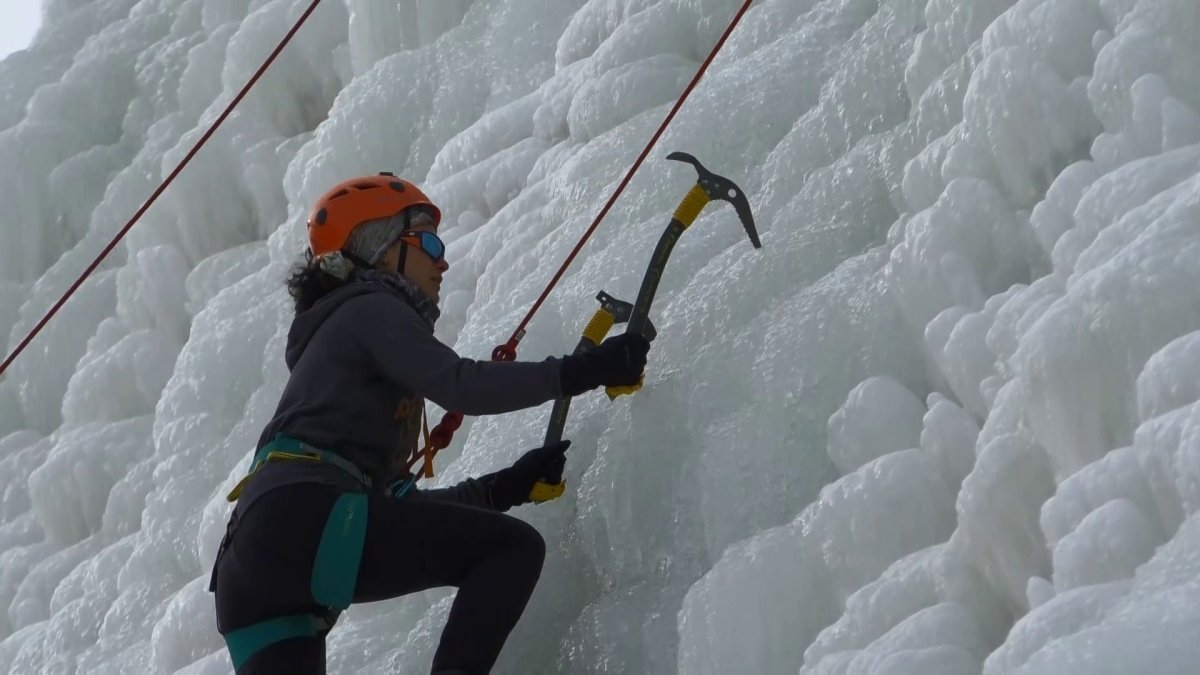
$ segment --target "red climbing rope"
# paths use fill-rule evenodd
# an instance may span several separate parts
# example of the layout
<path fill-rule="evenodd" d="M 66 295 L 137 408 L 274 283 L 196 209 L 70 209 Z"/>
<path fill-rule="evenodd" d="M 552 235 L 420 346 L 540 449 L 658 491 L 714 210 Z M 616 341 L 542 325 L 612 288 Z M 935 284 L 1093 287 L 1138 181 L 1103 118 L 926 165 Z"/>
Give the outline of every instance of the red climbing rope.
<path fill-rule="evenodd" d="M 263 64 L 179 164 L 88 267 L 84 271 L 17 347 L 0 365 L 0 376 L 4 373 L 11 364 L 110 253 L 133 226 L 155 202 L 158 198 L 175 179 L 226 119 L 261 77 L 299 30 L 316 8 L 321 0 L 314 0 Z"/>

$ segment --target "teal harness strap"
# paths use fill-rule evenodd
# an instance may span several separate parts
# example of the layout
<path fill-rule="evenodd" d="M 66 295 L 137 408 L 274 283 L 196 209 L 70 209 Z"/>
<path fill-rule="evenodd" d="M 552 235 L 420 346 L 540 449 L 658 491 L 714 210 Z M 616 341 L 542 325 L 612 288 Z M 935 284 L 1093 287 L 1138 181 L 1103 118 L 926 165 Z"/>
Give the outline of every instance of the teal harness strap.
<path fill-rule="evenodd" d="M 309 614 L 300 614 L 272 619 L 234 631 L 224 636 L 235 671 L 240 669 L 250 657 L 267 646 L 289 639 L 303 637 L 315 637 L 332 626 L 323 618 Z"/>
<path fill-rule="evenodd" d="M 292 459 L 310 459 L 335 466 L 353 477 L 360 483 L 369 488 L 372 480 L 357 466 L 339 454 L 318 448 L 292 437 L 282 434 L 278 434 L 257 453 L 252 464 L 251 473 L 270 460 L 272 454 L 283 454 Z"/>
<path fill-rule="evenodd" d="M 352 602 L 365 541 L 368 513 L 368 496 L 365 491 L 342 493 L 334 504 L 326 521 L 313 565 L 310 590 L 314 601 L 328 609 L 326 615 L 301 614 L 275 618 L 232 631 L 224 636 L 236 671 L 257 652 L 276 643 L 293 638 L 322 636 L 331 629 L 339 613 L 350 606 Z M 255 459 L 255 467 L 270 460 L 271 453 L 285 453 L 288 459 L 307 459 L 335 465 L 359 479 L 364 488 L 369 487 L 369 479 L 352 463 L 336 454 L 313 447 L 290 437 L 279 435 L 259 452 Z"/>
<path fill-rule="evenodd" d="M 343 493 L 332 508 L 319 544 L 311 580 L 311 590 L 314 600 L 320 604 L 338 610 L 346 609 L 351 604 L 363 551 L 367 524 L 368 501 L 366 493 Z"/>
<path fill-rule="evenodd" d="M 336 453 L 317 448 L 295 438 L 282 434 L 278 434 L 256 453 L 246 476 L 237 483 L 227 496 L 227 501 L 236 502 L 247 485 L 260 470 L 267 464 L 274 461 L 310 461 L 332 465 L 351 476 L 361 485 L 370 490 L 372 483 L 371 478 L 352 462 Z"/>

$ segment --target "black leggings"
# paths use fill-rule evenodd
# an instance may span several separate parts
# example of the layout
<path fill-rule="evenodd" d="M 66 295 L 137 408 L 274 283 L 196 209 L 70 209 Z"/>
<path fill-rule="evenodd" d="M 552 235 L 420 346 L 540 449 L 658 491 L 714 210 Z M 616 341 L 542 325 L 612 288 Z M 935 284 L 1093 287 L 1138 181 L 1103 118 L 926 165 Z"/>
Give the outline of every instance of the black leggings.
<path fill-rule="evenodd" d="M 353 600 L 359 602 L 378 601 L 436 587 L 459 587 L 433 661 L 433 670 L 458 669 L 482 675 L 489 672 L 510 632 L 520 617 L 540 575 L 545 553 L 544 539 L 533 527 L 518 519 L 496 512 L 459 504 L 430 501 L 415 497 L 396 499 L 382 495 L 370 495 L 366 539 Z M 241 518 L 217 569 L 216 610 L 219 629 L 223 633 L 278 617 L 323 610 L 313 602 L 310 589 L 312 566 L 329 511 L 340 493 L 335 488 L 312 482 L 281 487 L 261 496 Z M 279 642 L 256 653 L 237 671 L 238 675 L 274 674 L 321 675 L 325 673 L 325 647 L 323 638 L 295 638 Z"/>

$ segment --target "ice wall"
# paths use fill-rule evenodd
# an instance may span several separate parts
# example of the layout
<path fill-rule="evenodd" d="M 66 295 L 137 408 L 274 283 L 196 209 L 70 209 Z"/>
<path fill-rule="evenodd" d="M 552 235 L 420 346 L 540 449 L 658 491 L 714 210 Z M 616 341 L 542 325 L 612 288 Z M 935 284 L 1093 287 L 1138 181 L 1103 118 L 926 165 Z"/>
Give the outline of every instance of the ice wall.
<path fill-rule="evenodd" d="M 645 166 L 531 326 L 520 355 L 530 360 L 569 350 L 601 289 L 632 300 L 650 249 L 695 175 L 663 156 L 685 149 L 749 193 L 765 248 L 753 251 L 730 209 L 711 207 L 681 239 L 660 288 L 653 317 L 659 329 L 646 391 L 613 404 L 597 394 L 576 400 L 566 434 L 573 439 L 564 500 L 514 511 L 544 532 L 550 551 L 541 584 L 496 668 L 498 673 L 939 673 L 1186 672 L 1197 660 L 1197 510 L 1200 506 L 1198 216 L 1200 7 L 1187 0 L 759 0 Z M 391 169 L 421 183 L 443 208 L 450 261 L 437 334 L 465 355 L 483 359 L 507 336 L 600 207 L 737 9 L 733 0 L 399 1 L 325 0 L 291 46 L 177 182 L 0 382 L 0 672 L 229 673 L 205 585 L 228 509 L 224 501 L 287 377 L 281 354 L 291 313 L 281 282 L 304 243 L 303 222 L 312 199 L 345 176 Z M 0 201 L 10 206 L 0 221 L 0 342 L 11 350 L 207 128 L 309 2 L 305 0 L 53 0 L 37 43 L 0 62 L 0 150 Z M 443 589 L 349 610 L 329 640 L 330 673 L 424 673 L 450 603 Z M 549 408 L 469 421 L 441 462 L 440 483 L 493 470 L 540 441 Z"/>
<path fill-rule="evenodd" d="M 1198 278 L 1190 257 L 1199 249 L 1196 215 L 1196 85 L 1181 66 L 1197 56 L 1184 35 L 1200 18 L 1190 3 L 1022 2 L 955 4 L 930 2 L 904 78 L 916 112 L 896 134 L 936 128 L 903 175 L 904 210 L 889 234 L 888 278 L 909 329 L 921 336 L 933 386 L 915 443 L 913 395 L 886 381 L 865 380 L 830 420 L 829 454 L 844 474 L 793 522 L 737 544 L 690 590 L 681 613 L 680 671 L 721 673 L 750 661 L 766 672 L 788 672 L 802 655 L 805 673 L 1188 672 L 1197 660 L 1194 645 L 1180 636 L 1196 623 L 1189 464 L 1196 395 L 1187 379 L 1200 309 L 1191 289 Z M 953 489 L 942 496 L 924 480 L 911 479 L 902 502 L 889 491 L 893 465 L 931 463 Z M 878 568 L 844 582 L 849 564 L 839 552 L 863 539 L 873 542 L 855 560 L 878 556 Z M 929 548 L 914 523 L 937 524 L 935 507 L 956 509 L 955 520 Z M 846 532 L 823 527 L 831 508 L 845 515 Z M 779 621 L 777 630 L 726 631 L 729 625 L 763 626 Z M 888 536 L 897 528 L 913 532 L 900 544 Z"/>

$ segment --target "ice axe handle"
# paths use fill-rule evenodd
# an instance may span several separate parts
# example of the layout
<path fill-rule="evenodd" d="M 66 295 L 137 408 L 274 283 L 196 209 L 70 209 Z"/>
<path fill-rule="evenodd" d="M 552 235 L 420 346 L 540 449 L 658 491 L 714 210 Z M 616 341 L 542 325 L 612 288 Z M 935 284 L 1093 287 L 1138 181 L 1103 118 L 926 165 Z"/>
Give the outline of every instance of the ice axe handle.
<path fill-rule="evenodd" d="M 594 313 L 573 353 L 580 354 L 590 351 L 602 341 L 614 325 L 615 317 L 608 309 L 602 307 Z M 556 400 L 547 429 L 543 445 L 551 445 L 561 441 L 571 400 L 568 396 Z"/>

